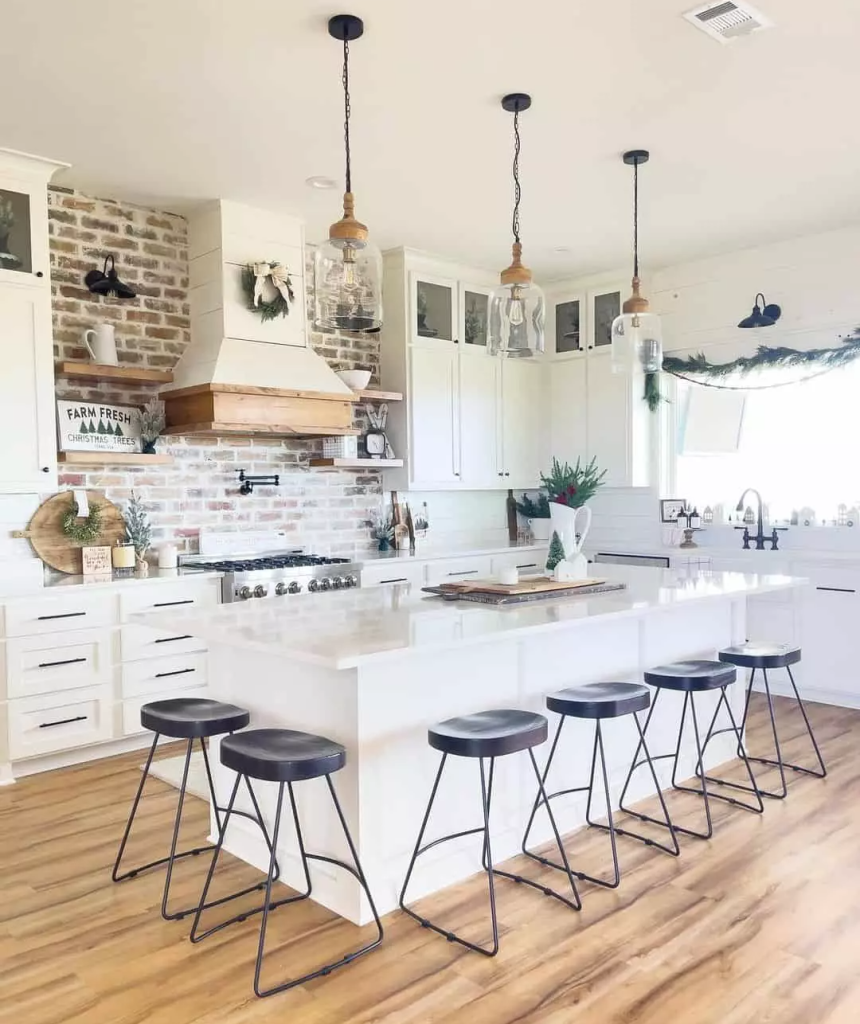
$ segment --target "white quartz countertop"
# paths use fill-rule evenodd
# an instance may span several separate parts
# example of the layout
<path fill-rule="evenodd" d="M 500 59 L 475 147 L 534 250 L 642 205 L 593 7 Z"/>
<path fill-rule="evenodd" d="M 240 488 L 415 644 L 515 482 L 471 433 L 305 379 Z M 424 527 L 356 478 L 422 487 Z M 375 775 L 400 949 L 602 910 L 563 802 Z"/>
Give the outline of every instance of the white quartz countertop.
<path fill-rule="evenodd" d="M 176 569 L 163 569 L 151 568 L 146 576 L 135 574 L 130 576 L 98 575 L 91 576 L 52 574 L 44 579 L 42 585 L 25 588 L 18 588 L 5 594 L 0 589 L 0 603 L 6 604 L 17 599 L 27 599 L 77 588 L 102 588 L 125 589 L 150 584 L 157 584 L 199 578 L 217 579 L 222 577 L 224 573 L 180 567 Z"/>
<path fill-rule="evenodd" d="M 332 669 L 350 669 L 382 660 L 540 632 L 582 626 L 599 619 L 664 612 L 692 602 L 738 597 L 799 586 L 806 581 L 786 576 L 707 572 L 684 578 L 671 570 L 609 565 L 601 565 L 598 577 L 625 583 L 627 589 L 593 596 L 579 595 L 501 608 L 470 602 L 447 602 L 406 586 L 305 595 L 286 600 L 226 604 L 202 613 L 173 611 L 162 619 L 166 628 L 200 637 L 215 645 L 224 644 L 267 652 L 288 659 Z M 148 613 L 147 624 L 158 626 L 160 615 Z"/>
<path fill-rule="evenodd" d="M 379 562 L 418 562 L 431 561 L 463 556 L 476 556 L 500 554 L 518 551 L 530 552 L 547 550 L 549 541 L 522 543 L 507 541 L 494 542 L 474 539 L 454 540 L 431 543 L 418 540 L 416 552 L 388 550 L 384 552 L 371 550 L 358 553 L 355 557 L 355 561 L 364 564 L 373 564 Z"/>

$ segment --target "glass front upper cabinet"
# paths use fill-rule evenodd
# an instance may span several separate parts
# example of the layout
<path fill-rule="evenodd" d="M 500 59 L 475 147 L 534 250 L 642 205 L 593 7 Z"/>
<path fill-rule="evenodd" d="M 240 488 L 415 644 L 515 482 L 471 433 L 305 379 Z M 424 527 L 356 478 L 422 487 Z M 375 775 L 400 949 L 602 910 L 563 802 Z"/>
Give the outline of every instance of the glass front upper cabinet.
<path fill-rule="evenodd" d="M 33 259 L 31 237 L 31 196 L 27 193 L 13 191 L 0 188 L 0 270 L 29 274 L 33 273 Z"/>
<path fill-rule="evenodd" d="M 434 339 L 444 342 L 452 342 L 459 340 L 456 332 L 457 322 L 457 283 L 440 278 L 433 278 L 423 275 L 413 275 L 413 336 L 420 339 Z"/>
<path fill-rule="evenodd" d="M 489 303 L 491 293 L 489 289 L 482 289 L 472 286 L 461 286 L 461 303 L 463 320 L 462 329 L 462 338 L 466 345 L 486 348 L 488 340 Z"/>
<path fill-rule="evenodd" d="M 611 344 L 611 330 L 612 324 L 621 311 L 621 289 L 614 289 L 591 293 L 591 337 L 589 341 L 589 347 L 594 349 L 609 348 Z"/>
<path fill-rule="evenodd" d="M 583 329 L 583 303 L 581 297 L 555 303 L 555 354 L 569 354 L 583 351 L 585 347 Z"/>

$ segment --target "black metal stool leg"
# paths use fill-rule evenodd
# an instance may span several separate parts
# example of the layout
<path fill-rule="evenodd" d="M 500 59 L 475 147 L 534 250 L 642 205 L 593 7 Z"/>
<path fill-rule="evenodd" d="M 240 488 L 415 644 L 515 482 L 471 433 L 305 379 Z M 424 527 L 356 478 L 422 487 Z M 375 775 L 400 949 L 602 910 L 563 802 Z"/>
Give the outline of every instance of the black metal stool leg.
<path fill-rule="evenodd" d="M 119 848 L 112 872 L 112 881 L 117 882 L 134 877 L 139 873 L 152 867 L 165 862 L 165 858 L 132 870 L 123 874 L 119 873 L 120 865 L 148 776 L 159 738 L 159 734 L 155 734 L 139 784 L 133 804 Z"/>
<path fill-rule="evenodd" d="M 545 787 L 554 758 L 559 741 L 567 716 L 560 715 L 558 724 L 547 761 L 541 777 L 541 783 Z M 524 833 L 521 845 L 521 850 L 523 854 L 537 860 L 542 860 L 536 855 L 531 853 L 527 848 L 528 839 L 534 819 L 541 802 L 540 790 L 535 798 Z M 550 794 L 550 799 L 557 795 L 562 795 L 572 792 L 584 791 L 584 786 L 573 790 L 567 790 L 556 793 Z"/>
<path fill-rule="evenodd" d="M 690 793 L 702 797 L 704 802 L 707 830 L 703 832 L 691 829 L 678 825 L 674 826 L 676 830 L 692 837 L 707 840 L 713 836 L 713 826 L 710 808 L 710 798 L 707 786 L 707 777 L 704 773 L 703 766 L 703 756 L 704 752 L 699 731 L 694 698 L 688 690 L 685 696 L 674 759 L 672 778 L 673 789 Z M 694 732 L 697 758 L 694 771 L 701 781 L 701 789 L 683 786 L 677 783 L 676 775 L 688 705 L 690 706 Z"/>
<path fill-rule="evenodd" d="M 792 688 L 808 734 L 813 746 L 820 767 L 819 771 L 786 762 L 786 766 L 795 771 L 819 778 L 826 778 L 827 770 L 821 752 L 816 740 L 803 703 L 793 676 L 790 666 L 786 666 Z"/>

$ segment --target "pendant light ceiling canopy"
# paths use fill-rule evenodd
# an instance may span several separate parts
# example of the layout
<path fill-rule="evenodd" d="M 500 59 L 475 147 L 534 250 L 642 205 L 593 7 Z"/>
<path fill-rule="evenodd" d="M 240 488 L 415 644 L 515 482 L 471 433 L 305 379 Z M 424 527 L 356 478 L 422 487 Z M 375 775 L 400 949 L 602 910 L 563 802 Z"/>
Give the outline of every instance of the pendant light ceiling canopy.
<path fill-rule="evenodd" d="M 490 321 L 488 351 L 490 355 L 511 358 L 529 357 L 544 351 L 545 300 L 542 290 L 534 283 L 531 271 L 522 264 L 519 213 L 521 194 L 519 175 L 519 157 L 521 145 L 519 130 L 519 113 L 531 107 L 531 97 L 523 93 L 514 93 L 505 96 L 500 102 L 504 110 L 513 114 L 514 138 L 513 176 L 514 190 L 512 263 L 500 275 L 500 284 L 493 293 L 490 302 Z"/>
<path fill-rule="evenodd" d="M 611 350 L 612 368 L 614 372 L 632 372 L 638 370 L 647 373 L 660 371 L 662 364 L 662 331 L 660 318 L 651 312 L 648 300 L 640 294 L 638 242 L 638 168 L 651 157 L 647 150 L 631 150 L 623 154 L 623 163 L 634 168 L 633 249 L 633 272 L 631 296 L 623 303 L 621 314 L 613 321 L 611 332 Z"/>
<path fill-rule="evenodd" d="M 752 313 L 738 323 L 738 328 L 755 328 L 773 326 L 781 315 L 781 308 L 775 304 L 767 304 L 765 297 L 762 293 L 757 293 Z M 761 305 L 758 304 L 761 298 Z"/>
<path fill-rule="evenodd" d="M 342 81 L 344 101 L 345 189 L 343 200 L 343 216 L 330 227 L 328 239 L 317 246 L 314 256 L 314 326 L 321 330 L 358 332 L 378 331 L 382 325 L 382 258 L 379 250 L 370 239 L 367 227 L 355 218 L 352 185 L 350 139 L 351 100 L 349 85 L 349 44 L 362 36 L 364 29 L 363 21 L 356 16 L 344 14 L 332 17 L 328 23 L 329 34 L 343 44 L 343 60 Z"/>

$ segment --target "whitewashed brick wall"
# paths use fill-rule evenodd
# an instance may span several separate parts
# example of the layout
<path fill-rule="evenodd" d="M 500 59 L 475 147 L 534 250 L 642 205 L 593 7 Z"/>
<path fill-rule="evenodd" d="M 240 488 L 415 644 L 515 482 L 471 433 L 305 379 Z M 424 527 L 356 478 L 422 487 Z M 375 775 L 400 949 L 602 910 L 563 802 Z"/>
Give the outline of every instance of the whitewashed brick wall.
<path fill-rule="evenodd" d="M 174 465 L 60 472 L 60 487 L 85 487 L 103 492 L 121 506 L 134 488 L 149 508 L 156 541 L 174 539 L 184 551 L 196 551 L 199 529 L 281 528 L 295 534 L 296 543 L 322 553 L 350 553 L 370 546 L 368 523 L 381 504 L 381 474 L 309 469 L 308 458 L 322 453 L 320 440 L 172 437 L 160 441 L 158 449 L 174 456 Z M 104 320 L 115 324 L 120 363 L 160 369 L 171 369 L 189 340 L 187 225 L 183 216 L 119 202 L 53 188 L 49 192 L 51 272 L 55 356 L 59 359 L 87 359 L 81 338 L 84 329 Z M 377 338 L 311 334 L 312 345 L 336 369 L 367 367 L 378 381 L 379 345 Z M 140 406 L 153 390 L 104 384 L 92 387 L 68 380 L 57 380 L 57 397 L 72 400 L 99 400 Z M 109 252 L 115 255 L 118 275 L 139 293 L 133 301 L 97 297 L 89 293 L 83 283 L 84 273 L 101 263 Z M 281 487 L 256 488 L 252 496 L 239 495 L 237 478 L 240 467 L 253 474 L 281 474 Z"/>

